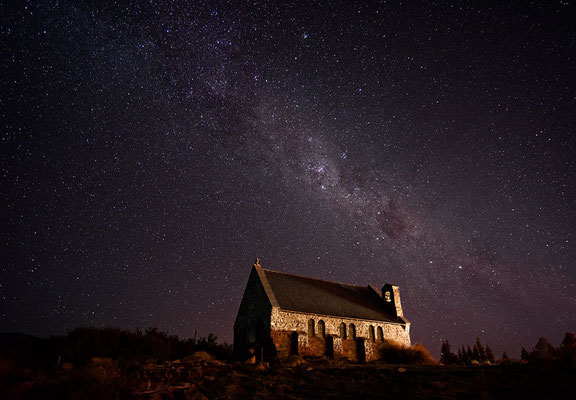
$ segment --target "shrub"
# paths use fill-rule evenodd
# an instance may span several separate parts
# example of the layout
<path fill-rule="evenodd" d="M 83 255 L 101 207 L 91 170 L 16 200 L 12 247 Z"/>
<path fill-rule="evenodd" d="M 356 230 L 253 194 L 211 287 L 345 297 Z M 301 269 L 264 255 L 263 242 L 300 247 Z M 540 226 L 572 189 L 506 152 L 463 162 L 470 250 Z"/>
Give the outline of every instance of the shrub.
<path fill-rule="evenodd" d="M 197 351 L 192 354 L 192 355 L 185 358 L 184 361 L 191 362 L 189 361 L 200 360 L 207 362 L 211 362 L 214 361 L 214 357 L 208 353 L 204 351 Z"/>
<path fill-rule="evenodd" d="M 559 351 L 560 356 L 563 362 L 569 366 L 576 367 L 576 335 L 573 333 L 567 332 L 561 344 Z"/>
<path fill-rule="evenodd" d="M 0 358 L 0 389 L 5 385 L 9 385 L 15 382 L 19 382 L 24 380 L 30 377 L 30 369 L 21 366 L 10 360 L 4 358 Z"/>
<path fill-rule="evenodd" d="M 377 352 L 378 358 L 386 362 L 396 364 L 406 364 L 429 365 L 437 364 L 436 362 L 427 349 L 420 343 L 410 346 L 406 346 L 392 340 L 388 340 L 381 345 Z"/>

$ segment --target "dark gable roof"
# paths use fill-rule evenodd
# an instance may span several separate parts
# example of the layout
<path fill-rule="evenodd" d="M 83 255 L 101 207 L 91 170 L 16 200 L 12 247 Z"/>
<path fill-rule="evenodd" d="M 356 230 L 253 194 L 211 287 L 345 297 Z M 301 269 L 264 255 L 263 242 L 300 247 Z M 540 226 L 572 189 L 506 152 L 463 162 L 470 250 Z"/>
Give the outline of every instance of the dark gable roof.
<path fill-rule="evenodd" d="M 386 311 L 383 301 L 377 293 L 369 287 L 365 287 L 345 284 L 288 274 L 270 270 L 262 269 L 280 308 L 285 310 L 333 316 L 401 323 L 402 322 Z"/>

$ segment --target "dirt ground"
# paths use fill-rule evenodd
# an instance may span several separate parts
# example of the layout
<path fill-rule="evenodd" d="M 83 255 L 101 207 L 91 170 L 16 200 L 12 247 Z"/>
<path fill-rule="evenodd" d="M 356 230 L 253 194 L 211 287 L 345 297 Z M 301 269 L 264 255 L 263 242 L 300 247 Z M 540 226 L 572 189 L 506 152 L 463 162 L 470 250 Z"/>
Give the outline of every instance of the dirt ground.
<path fill-rule="evenodd" d="M 478 367 L 413 366 L 370 364 L 340 364 L 325 362 L 309 362 L 293 367 L 281 366 L 263 369 L 251 366 L 225 367 L 218 373 L 198 386 L 198 390 L 207 398 L 236 399 L 355 399 L 359 398 L 368 399 L 517 399 L 576 399 L 576 370 L 549 366 L 515 365 L 486 366 Z"/>
<path fill-rule="evenodd" d="M 96 399 L 188 400 L 225 399 L 432 399 L 576 399 L 576 369 L 550 364 L 512 364 L 488 366 L 429 366 L 397 365 L 326 360 L 305 360 L 295 358 L 272 366 L 235 364 L 212 361 L 196 361 L 194 365 L 177 362 L 141 365 L 141 367 L 117 368 L 115 361 L 99 362 L 83 369 L 60 370 L 52 374 L 40 375 L 14 382 L 0 390 L 0 399 Z"/>

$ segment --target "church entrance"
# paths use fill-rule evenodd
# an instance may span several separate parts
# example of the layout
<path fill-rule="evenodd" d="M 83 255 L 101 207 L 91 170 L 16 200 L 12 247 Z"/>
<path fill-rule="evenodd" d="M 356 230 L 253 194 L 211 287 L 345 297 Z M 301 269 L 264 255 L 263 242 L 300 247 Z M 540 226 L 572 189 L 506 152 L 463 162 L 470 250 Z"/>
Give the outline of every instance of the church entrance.
<path fill-rule="evenodd" d="M 291 333 L 290 342 L 290 355 L 298 355 L 298 333 L 294 331 L 294 332 Z"/>
<path fill-rule="evenodd" d="M 357 361 L 362 362 L 366 361 L 365 340 L 363 338 L 358 338 L 356 341 L 356 345 Z"/>
<path fill-rule="evenodd" d="M 325 354 L 327 357 L 332 358 L 334 357 L 334 350 L 333 337 L 330 335 L 326 335 L 325 339 L 325 343 L 326 347 Z"/>

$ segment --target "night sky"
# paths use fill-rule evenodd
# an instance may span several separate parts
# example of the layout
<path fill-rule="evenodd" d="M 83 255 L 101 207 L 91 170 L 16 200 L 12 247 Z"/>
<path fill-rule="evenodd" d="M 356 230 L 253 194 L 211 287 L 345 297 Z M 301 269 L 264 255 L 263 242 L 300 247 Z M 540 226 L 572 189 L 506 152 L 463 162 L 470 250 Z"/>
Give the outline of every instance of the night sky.
<path fill-rule="evenodd" d="M 496 351 L 518 358 L 521 345 L 531 349 L 541 335 L 558 345 L 566 331 L 576 332 L 576 28 L 573 3 L 567 1 L 525 2 L 454 2 L 380 2 L 324 1 L 305 3 L 192 1 L 104 2 L 1 2 L 1 178 L 0 331 L 46 335 L 63 334 L 80 325 L 156 328 L 185 337 L 213 333 L 231 342 L 233 322 L 255 257 L 266 268 L 353 284 L 382 286 L 386 282 L 400 285 L 405 314 L 412 323 L 412 338 L 438 354 L 442 338 L 456 346 L 472 343 L 478 335 Z"/>

